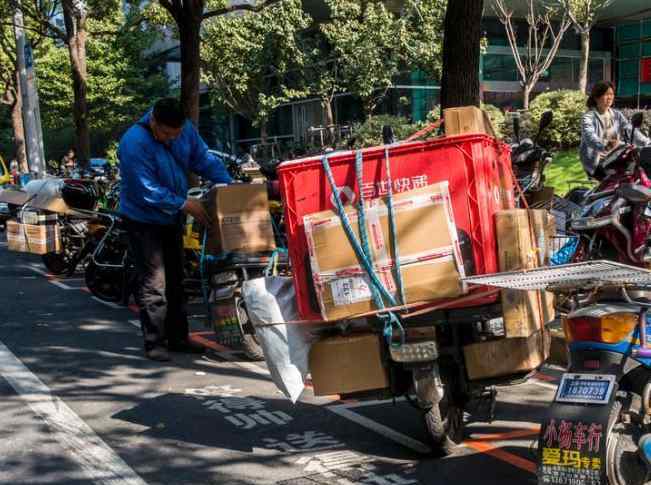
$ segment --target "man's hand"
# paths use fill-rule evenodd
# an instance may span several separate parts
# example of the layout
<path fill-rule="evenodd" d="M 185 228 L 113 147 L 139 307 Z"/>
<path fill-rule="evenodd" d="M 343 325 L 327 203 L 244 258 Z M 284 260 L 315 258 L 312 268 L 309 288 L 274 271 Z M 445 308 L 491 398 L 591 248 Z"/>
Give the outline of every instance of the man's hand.
<path fill-rule="evenodd" d="M 206 227 L 210 226 L 211 220 L 203 205 L 199 200 L 191 198 L 187 198 L 182 210 L 184 213 L 192 216 L 197 222 Z"/>

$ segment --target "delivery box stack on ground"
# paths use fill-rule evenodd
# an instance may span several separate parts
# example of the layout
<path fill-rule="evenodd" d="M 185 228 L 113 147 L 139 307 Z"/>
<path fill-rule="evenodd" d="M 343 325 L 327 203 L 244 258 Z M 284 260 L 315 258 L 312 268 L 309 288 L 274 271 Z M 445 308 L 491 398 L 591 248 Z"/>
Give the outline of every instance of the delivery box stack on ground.
<path fill-rule="evenodd" d="M 8 249 L 11 251 L 24 252 L 40 255 L 61 251 L 61 240 L 59 227 L 57 221 L 57 215 L 39 211 L 27 210 L 21 210 L 16 220 L 8 220 L 6 225 Z"/>

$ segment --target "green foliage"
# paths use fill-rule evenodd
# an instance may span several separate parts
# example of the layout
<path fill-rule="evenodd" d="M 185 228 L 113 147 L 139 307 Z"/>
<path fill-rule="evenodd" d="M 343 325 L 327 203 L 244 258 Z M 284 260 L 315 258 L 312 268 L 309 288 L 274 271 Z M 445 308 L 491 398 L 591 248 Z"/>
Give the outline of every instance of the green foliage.
<path fill-rule="evenodd" d="M 320 25 L 320 29 L 332 49 L 332 56 L 337 60 L 338 68 L 345 90 L 361 98 L 363 102 L 366 116 L 370 116 L 374 108 L 386 94 L 396 75 L 400 72 L 402 47 L 406 39 L 404 26 L 400 20 L 386 8 L 382 2 L 369 2 L 361 4 L 354 0 L 325 0 L 331 12 L 331 20 Z"/>
<path fill-rule="evenodd" d="M 481 108 L 487 113 L 496 133 L 497 138 L 504 138 L 503 127 L 505 123 L 506 119 L 504 114 L 501 109 L 493 105 L 487 104 L 482 103 Z"/>
<path fill-rule="evenodd" d="M 105 157 L 109 166 L 114 167 L 119 164 L 118 153 L 118 149 L 119 145 L 118 141 L 112 141 L 107 148 Z"/>
<path fill-rule="evenodd" d="M 214 18 L 204 22 L 203 43 L 202 48 L 203 78 L 210 88 L 212 102 L 219 107 L 224 107 L 245 117 L 257 127 L 263 127 L 274 109 L 282 104 L 306 95 L 299 82 L 301 73 L 305 65 L 306 56 L 301 44 L 299 34 L 310 25 L 312 19 L 303 12 L 300 0 L 286 0 L 254 14 L 232 15 Z"/>
<path fill-rule="evenodd" d="M 578 151 L 575 149 L 555 154 L 552 162 L 545 171 L 546 185 L 554 188 L 556 194 L 563 196 L 573 188 L 578 187 L 590 187 L 595 184 L 588 179 L 580 161 Z"/>
<path fill-rule="evenodd" d="M 567 148 L 576 146 L 580 143 L 581 133 L 581 118 L 586 109 L 586 96 L 579 91 L 571 90 L 560 90 L 542 93 L 532 101 L 530 107 L 530 114 L 533 122 L 537 124 L 544 111 L 552 110 L 554 116 L 552 124 L 541 136 L 541 142 L 550 146 Z"/>
<path fill-rule="evenodd" d="M 397 140 L 403 140 L 424 126 L 421 124 L 411 124 L 406 118 L 397 116 L 385 115 L 378 115 L 368 119 L 363 123 L 355 125 L 353 129 L 354 137 L 355 141 L 354 146 L 355 149 L 382 145 L 383 141 L 382 134 L 383 126 L 388 125 L 392 127 Z"/>
<path fill-rule="evenodd" d="M 144 30 L 120 31 L 120 25 L 115 23 L 125 21 L 118 18 L 109 22 L 89 21 L 89 30 L 101 31 L 116 30 L 118 34 L 89 36 L 87 44 L 88 76 L 88 101 L 90 126 L 95 154 L 102 153 L 108 141 L 117 137 L 127 127 L 141 116 L 155 99 L 167 94 L 167 82 L 162 74 L 149 73 L 141 52 L 152 42 L 152 33 Z M 73 126 L 72 113 L 73 95 L 69 55 L 66 47 L 47 41 L 42 43 L 36 55 L 35 67 L 38 77 L 45 144 L 54 152 L 50 155 L 58 158 L 65 147 L 60 147 L 58 141 L 67 132 L 66 128 Z M 73 143 L 66 137 L 66 145 Z"/>
<path fill-rule="evenodd" d="M 447 5 L 447 0 L 407 0 L 400 19 L 402 26 L 402 35 L 404 54 L 404 63 L 412 69 L 416 68 L 426 73 L 429 78 L 436 79 L 440 78 L 442 63 L 443 26 Z"/>

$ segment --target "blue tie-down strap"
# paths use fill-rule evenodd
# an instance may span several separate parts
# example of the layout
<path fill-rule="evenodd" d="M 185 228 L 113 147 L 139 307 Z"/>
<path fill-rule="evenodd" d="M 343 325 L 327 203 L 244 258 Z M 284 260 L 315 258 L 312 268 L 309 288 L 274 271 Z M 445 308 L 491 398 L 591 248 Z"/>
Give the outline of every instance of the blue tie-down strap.
<path fill-rule="evenodd" d="M 322 158 L 323 167 L 334 197 L 334 202 L 345 233 L 362 268 L 369 279 L 371 292 L 374 304 L 380 310 L 386 308 L 385 299 L 391 307 L 396 306 L 396 300 L 379 279 L 373 267 L 366 231 L 363 201 L 360 196 L 360 202 L 357 208 L 359 217 L 358 226 L 360 230 L 361 243 L 357 240 L 340 198 L 340 191 L 335 182 L 327 155 Z M 389 345 L 394 345 L 392 339 L 394 326 L 400 333 L 400 342 L 398 346 L 402 345 L 405 339 L 404 330 L 399 317 L 392 312 L 380 312 L 378 316 L 384 325 L 383 334 Z M 357 152 L 356 163 L 358 183 L 361 188 L 361 152 Z"/>
<path fill-rule="evenodd" d="M 569 236 L 567 242 L 557 251 L 551 256 L 550 261 L 551 265 L 561 265 L 570 263 L 578 247 L 579 242 L 579 238 L 576 236 Z"/>
<path fill-rule="evenodd" d="M 287 249 L 283 248 L 276 248 L 272 253 L 270 257 L 267 265 L 264 272 L 265 277 L 277 276 L 277 269 L 278 259 L 280 254 L 287 254 Z"/>

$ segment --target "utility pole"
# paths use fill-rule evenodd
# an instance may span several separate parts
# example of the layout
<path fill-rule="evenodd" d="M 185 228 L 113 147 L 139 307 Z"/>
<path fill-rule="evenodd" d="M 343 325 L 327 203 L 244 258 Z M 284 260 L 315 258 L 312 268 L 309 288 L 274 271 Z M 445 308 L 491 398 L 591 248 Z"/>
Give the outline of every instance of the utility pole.
<path fill-rule="evenodd" d="M 21 0 L 15 0 L 14 25 L 17 53 L 17 66 L 19 74 L 22 99 L 23 118 L 25 130 L 25 136 L 28 164 L 31 174 L 39 178 L 45 177 L 46 172 L 38 94 L 33 66 L 33 55 L 31 46 L 25 36 Z"/>

